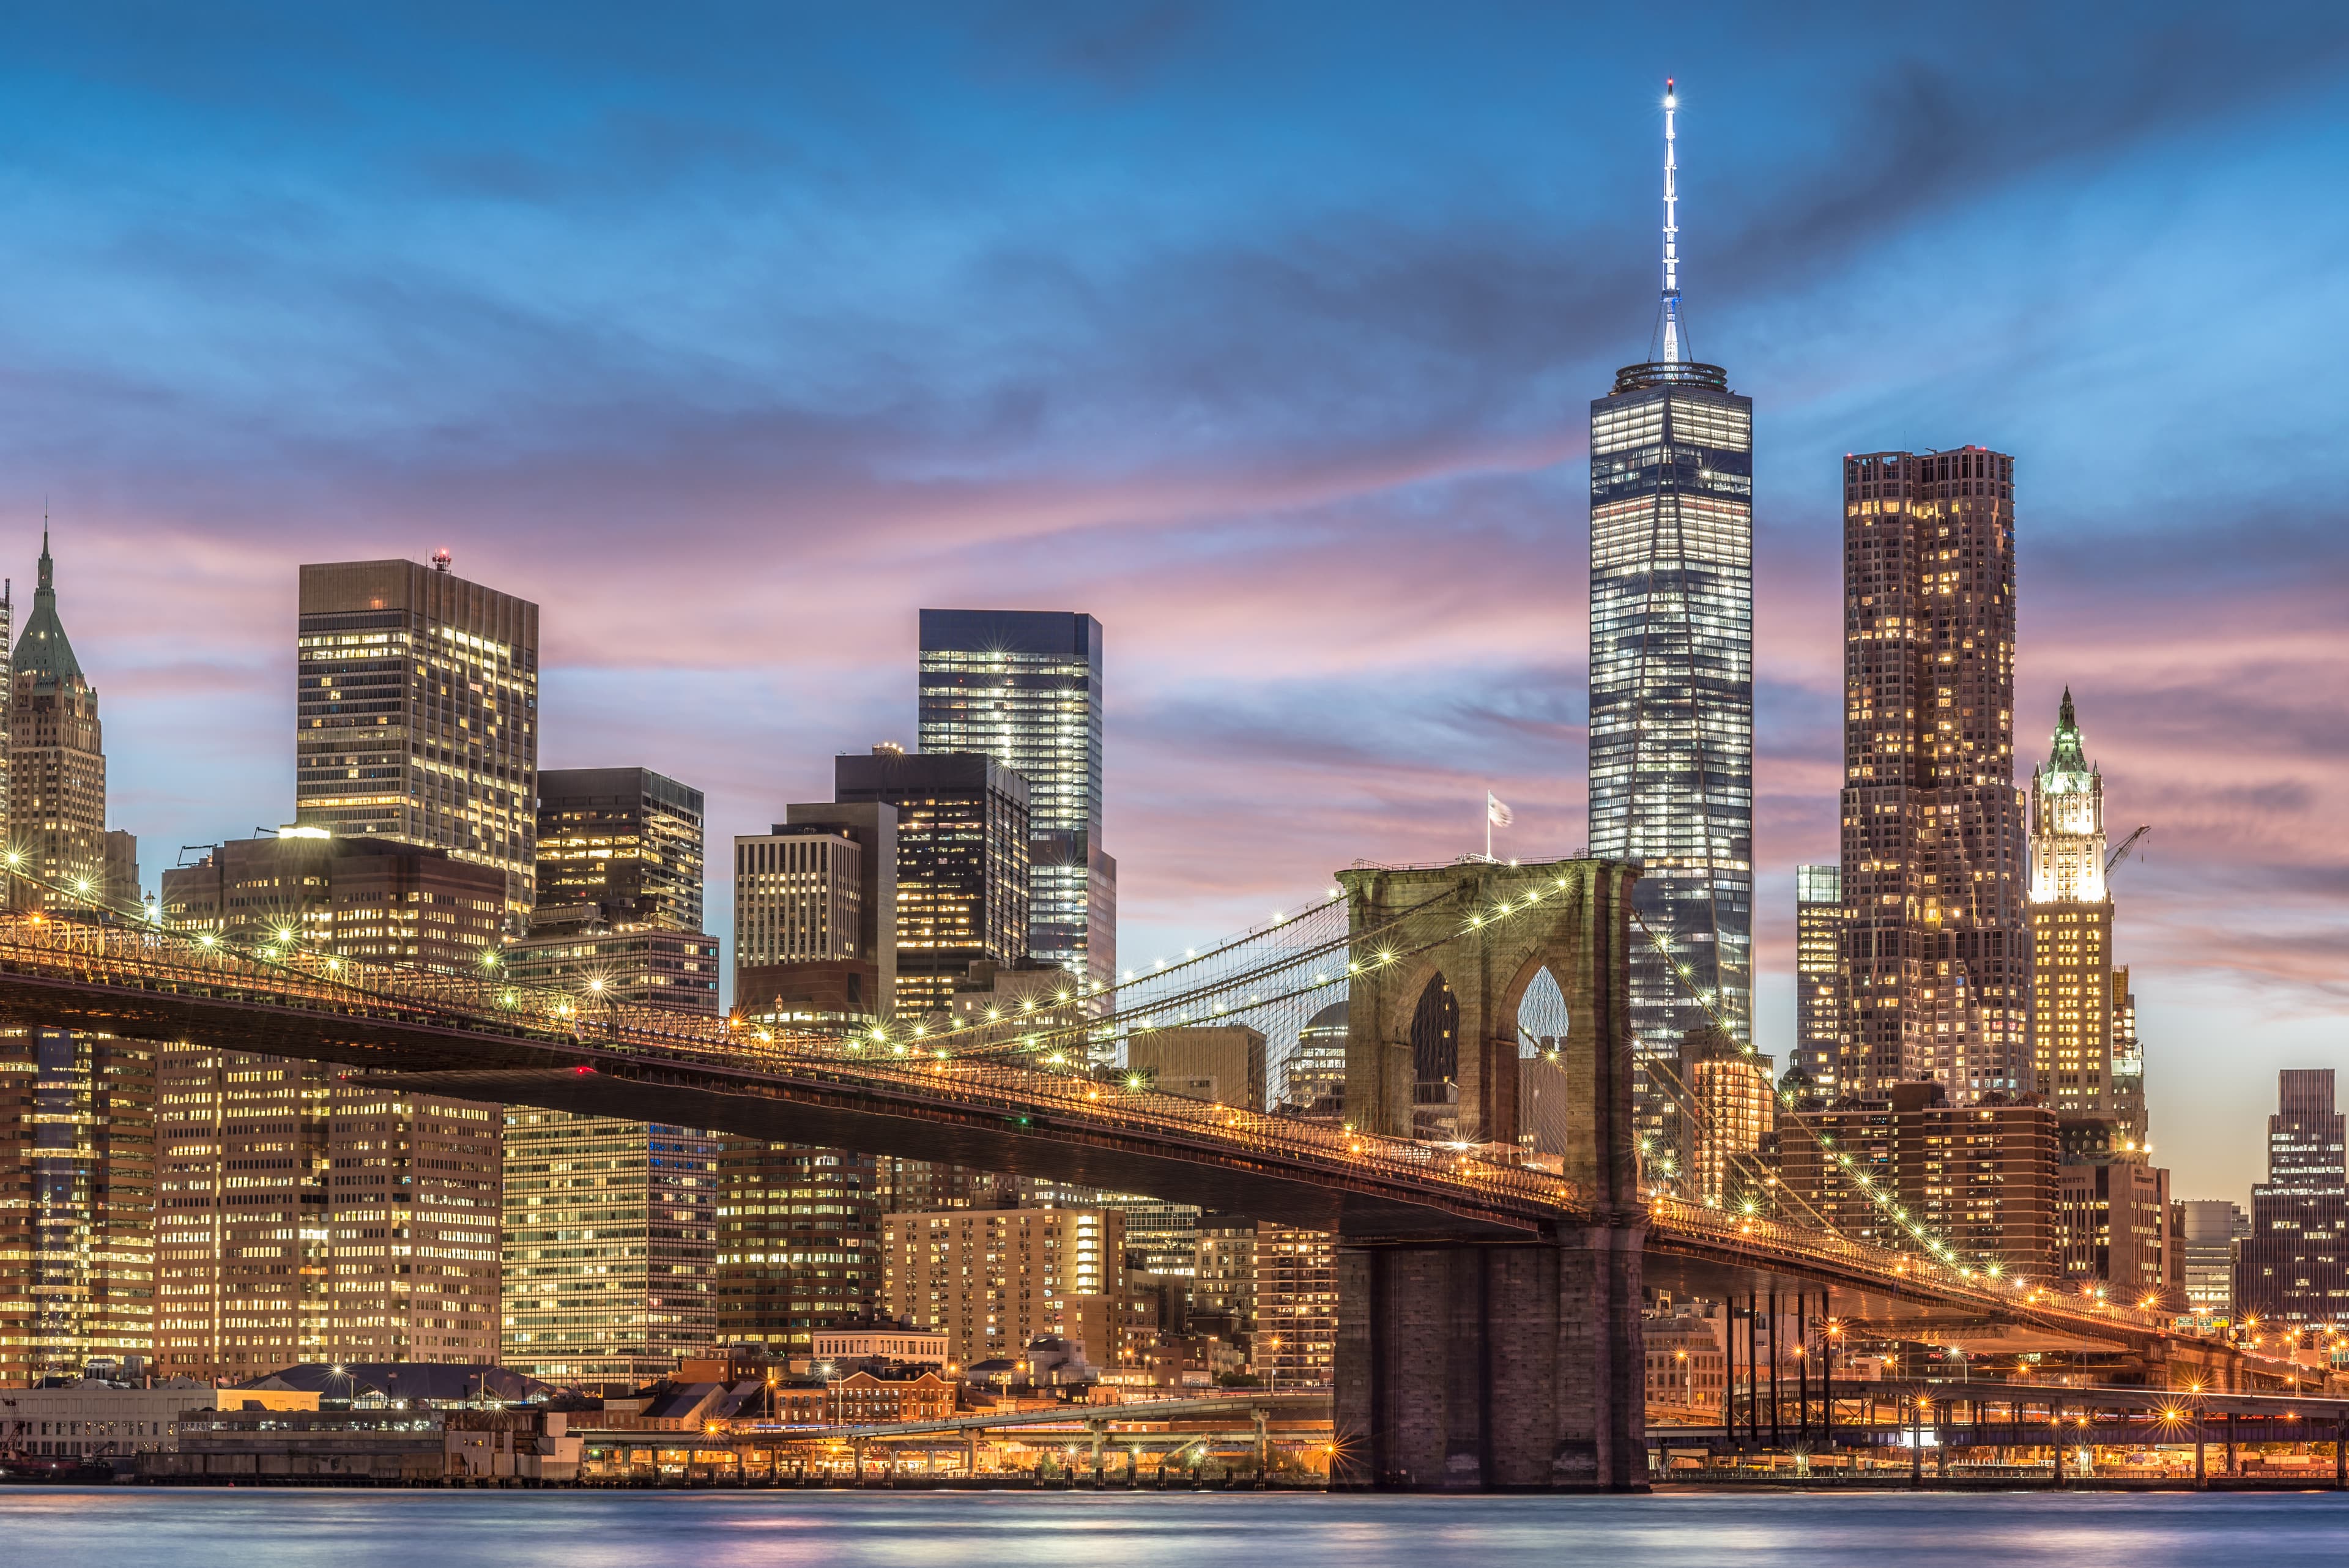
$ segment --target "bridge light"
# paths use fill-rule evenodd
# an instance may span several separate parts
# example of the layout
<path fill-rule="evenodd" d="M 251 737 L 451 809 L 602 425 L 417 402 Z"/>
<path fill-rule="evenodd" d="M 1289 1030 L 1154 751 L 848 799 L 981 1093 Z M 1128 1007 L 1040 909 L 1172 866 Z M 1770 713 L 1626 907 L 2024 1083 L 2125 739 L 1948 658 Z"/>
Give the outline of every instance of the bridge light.
<path fill-rule="evenodd" d="M 211 947 L 216 945 L 218 940 L 217 933 L 207 931 L 201 934 L 199 938 L 200 944 L 206 947 Z"/>

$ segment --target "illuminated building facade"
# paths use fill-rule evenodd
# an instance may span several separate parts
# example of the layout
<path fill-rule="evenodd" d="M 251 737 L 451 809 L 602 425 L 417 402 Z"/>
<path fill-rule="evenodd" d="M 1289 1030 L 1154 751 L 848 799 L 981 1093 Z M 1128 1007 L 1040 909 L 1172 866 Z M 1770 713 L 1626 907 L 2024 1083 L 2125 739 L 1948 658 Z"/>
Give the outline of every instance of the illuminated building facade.
<path fill-rule="evenodd" d="M 1122 1290 L 1121 1261 L 1126 1243 L 1123 1216 L 1112 1209 L 1019 1208 L 889 1214 L 883 1219 L 883 1306 L 892 1319 L 946 1334 L 950 1358 L 964 1366 L 992 1358 L 1016 1358 L 1031 1339 L 1048 1334 L 1084 1337 L 1087 1358 L 1093 1366 L 1114 1366 L 1118 1348 L 1112 1332 L 1081 1332 L 1080 1322 L 1105 1322 L 1104 1303 Z"/>
<path fill-rule="evenodd" d="M 7 846 L 28 872 L 91 898 L 103 890 L 106 867 L 106 769 L 98 702 L 58 618 L 52 558 L 45 528 L 34 607 L 12 658 L 7 742 Z M 73 896 L 19 886 L 16 901 L 37 904 L 74 903 Z"/>
<path fill-rule="evenodd" d="M 716 1216 L 719 1198 L 719 1138 L 690 1129 L 516 1106 L 504 1113 L 504 1199 L 502 1366 L 547 1381 L 624 1389 L 674 1373 L 681 1355 L 704 1352 L 717 1342 Z"/>
<path fill-rule="evenodd" d="M 597 918 L 611 925 L 636 924 L 688 932 L 701 931 L 704 910 L 704 797 L 701 792 L 645 767 L 545 770 L 537 775 L 535 901 L 538 911 L 578 904 L 595 905 Z"/>
<path fill-rule="evenodd" d="M 841 804 L 878 804 L 895 807 L 896 919 L 895 1008 L 899 1014 L 918 1018 L 949 1013 L 957 982 L 982 960 L 1009 964 L 1025 957 L 1029 934 L 1030 864 L 1029 788 L 1022 775 L 979 753 L 925 753 L 910 756 L 886 746 L 867 754 L 835 758 L 835 800 Z"/>
<path fill-rule="evenodd" d="M 719 1142 L 720 1193 L 716 1226 L 716 1321 L 721 1344 L 760 1345 L 777 1355 L 809 1355 L 815 1333 L 869 1321 L 881 1288 L 882 1161 L 873 1156 L 837 1148 L 726 1137 Z"/>
<path fill-rule="evenodd" d="M 1768 1060 L 1740 1045 L 1717 1026 L 1690 1032 L 1681 1044 L 1669 1089 L 1677 1152 L 1677 1190 L 1685 1198 L 1714 1206 L 1766 1199 L 1762 1157 L 1775 1125 L 1775 1103 Z"/>
<path fill-rule="evenodd" d="M 2101 773 L 2085 761 L 2069 689 L 2064 694 L 2050 761 L 2033 772 L 2031 787 L 2032 828 L 2029 891 L 2033 997 L 2030 1031 L 2032 1075 L 2027 1085 L 2064 1116 L 2109 1117 L 2115 1115 L 2113 905 L 2106 882 L 2106 839 Z"/>
<path fill-rule="evenodd" d="M 2234 1238 L 2238 1220 L 2247 1221 L 2240 1206 L 2224 1199 L 2186 1199 L 2174 1204 L 2182 1240 L 2182 1284 L 2187 1310 L 2202 1316 L 2222 1319 L 2233 1316 Z"/>
<path fill-rule="evenodd" d="M 1326 1386 L 1332 1382 L 1338 1323 L 1338 1293 L 1335 1238 L 1330 1232 L 1299 1229 L 1263 1220 L 1257 1226 L 1253 1250 L 1255 1330 L 1251 1342 L 1251 1371 L 1268 1386 L 1278 1387 Z"/>
<path fill-rule="evenodd" d="M 2020 798 L 2013 784 L 2013 671 L 2015 639 L 2013 458 L 1977 446 L 1921 454 L 1891 451 L 1845 459 L 1845 567 L 1846 779 L 1841 799 L 1841 888 L 1849 916 L 1844 945 L 1848 1020 L 1835 1085 L 1839 1092 L 1877 1096 L 1897 1082 L 1939 1082 L 1956 1104 L 2032 1087 L 2028 1036 L 2030 954 L 2023 888 L 2028 848 Z"/>
<path fill-rule="evenodd" d="M 1299 1029 L 1296 1046 L 1283 1071 L 1283 1105 L 1320 1116 L 1342 1114 L 1345 1074 L 1345 1048 L 1349 1030 L 1348 1003 L 1340 1001 L 1323 1009 Z"/>
<path fill-rule="evenodd" d="M 1799 865 L 1796 868 L 1797 909 L 1796 940 L 1797 1038 L 1792 1064 L 1808 1076 L 1822 1097 L 1833 1098 L 1837 1092 L 1842 1043 L 1847 1019 L 1843 953 L 1844 931 L 1849 914 L 1842 898 L 1840 865 Z"/>
<path fill-rule="evenodd" d="M 2328 1069 L 2282 1070 L 2279 1075 L 2280 1112 L 2269 1119 L 2269 1179 L 2252 1188 L 2251 1230 L 2237 1246 L 2233 1295 L 2234 1313 L 2294 1324 L 2349 1324 L 2349 1169 L 2344 1169 L 2344 1116 L 2336 1109 L 2334 1071 Z"/>
<path fill-rule="evenodd" d="M 1103 748 L 1102 629 L 1095 618 L 1081 613 L 926 609 L 920 612 L 918 747 L 923 753 L 978 753 L 1018 774 L 1027 783 L 1030 855 L 1027 954 L 1106 986 L 1115 976 L 1115 862 L 1102 850 Z"/>
<path fill-rule="evenodd" d="M 304 566 L 301 569 L 297 655 L 296 821 L 343 836 L 368 836 L 445 849 L 452 857 L 498 868 L 505 882 L 505 925 L 521 930 L 534 905 L 537 769 L 538 606 L 452 576 L 445 554 L 429 568 L 403 559 Z"/>
<path fill-rule="evenodd" d="M 160 1060 L 156 1354 L 162 1372 L 205 1380 L 248 1377 L 304 1361 L 493 1363 L 499 1347 L 500 1107 L 351 1085 L 322 1064 L 167 1044 Z"/>
<path fill-rule="evenodd" d="M 352 1086 L 329 1066 L 263 1055 L 167 1044 L 160 1057 L 157 1355 L 164 1373 L 204 1379 L 249 1376 L 305 1361 L 494 1362 L 499 1345 L 502 1106 Z M 254 944 L 291 937 L 346 958 L 457 973 L 477 973 L 507 919 L 508 878 L 502 868 L 421 845 L 296 828 L 214 846 L 197 864 L 161 874 L 162 913 L 172 924 Z"/>
<path fill-rule="evenodd" d="M 85 1031 L 12 1028 L 0 1031 L 0 1386 L 21 1387 L 47 1376 L 79 1376 L 91 1360 L 152 1354 L 155 1327 L 154 1231 L 157 1084 L 155 1046 Z"/>
<path fill-rule="evenodd" d="M 160 877 L 163 918 L 178 929 L 219 932 L 239 942 L 263 942 L 286 935 L 344 957 L 380 963 L 419 966 L 444 972 L 477 972 L 484 954 L 494 954 L 506 913 L 503 872 L 415 844 L 361 837 L 328 837 L 317 829 L 288 828 L 274 836 L 227 841 L 210 848 L 195 866 L 169 868 Z"/>
<path fill-rule="evenodd" d="M 1591 612 L 1589 661 L 1589 853 L 1642 864 L 1633 905 L 1662 950 L 1640 935 L 1630 950 L 1631 1024 L 1643 1058 L 1669 1057 L 1686 1032 L 1713 1023 L 1713 1007 L 1742 1042 L 1752 1040 L 1752 400 L 1732 392 L 1721 368 L 1671 358 L 1622 369 L 1611 394 L 1591 403 Z M 1645 1084 L 1642 1125 L 1653 1125 L 1661 1101 Z"/>
<path fill-rule="evenodd" d="M 1939 1084 L 1897 1084 L 1882 1096 L 1842 1098 L 1830 1107 L 1786 1112 L 1780 1135 L 1779 1175 L 1789 1201 L 1779 1212 L 1809 1221 L 1812 1214 L 1836 1233 L 1899 1251 L 1918 1251 L 1921 1246 L 1914 1232 L 1888 1210 L 1888 1201 L 1930 1236 L 1945 1241 L 1962 1262 L 1978 1267 L 1995 1262 L 2006 1272 L 2044 1279 L 2061 1265 L 2056 1203 L 2061 1148 L 2057 1119 L 2045 1106 L 1997 1096 L 1965 1105 L 1954 1104 Z"/>
<path fill-rule="evenodd" d="M 2138 1158 L 2063 1164 L 2059 1171 L 2057 1193 L 2058 1228 L 2065 1275 L 2101 1285 L 2113 1303 L 2134 1305 L 2149 1296 L 2176 1309 L 2180 1303 L 2170 1289 L 2172 1263 L 2169 1216 L 2169 1172 Z"/>

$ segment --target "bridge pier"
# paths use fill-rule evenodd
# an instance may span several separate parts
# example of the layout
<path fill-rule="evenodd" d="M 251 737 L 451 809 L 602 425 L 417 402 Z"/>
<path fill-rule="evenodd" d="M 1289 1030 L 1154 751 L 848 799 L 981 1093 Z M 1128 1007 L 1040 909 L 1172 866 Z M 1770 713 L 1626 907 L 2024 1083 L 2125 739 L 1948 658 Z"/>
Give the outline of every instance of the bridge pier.
<path fill-rule="evenodd" d="M 1434 1491 L 1647 1491 L 1641 1303 L 1641 1228 L 1636 1220 L 1624 1225 L 1579 1227 L 1542 1243 L 1341 1244 L 1333 1412 L 1338 1445 L 1330 1473 L 1333 1490 Z"/>

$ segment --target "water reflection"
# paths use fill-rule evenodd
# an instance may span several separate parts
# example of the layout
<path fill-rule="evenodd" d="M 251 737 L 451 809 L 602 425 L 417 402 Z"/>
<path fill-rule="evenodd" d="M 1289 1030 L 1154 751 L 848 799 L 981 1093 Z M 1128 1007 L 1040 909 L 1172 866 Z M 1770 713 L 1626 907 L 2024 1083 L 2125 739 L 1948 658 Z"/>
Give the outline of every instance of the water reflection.
<path fill-rule="evenodd" d="M 2349 1542 L 2349 1495 L 1674 1495 L 1643 1499 L 1455 1499 L 1045 1494 L 444 1493 L 11 1488 L 0 1490 L 0 1535 L 6 1561 L 53 1568 L 1442 1568 L 1459 1563 L 1481 1568 L 1682 1568 L 1695 1561 L 1818 1568 L 2060 1563 L 2066 1568 L 2155 1568 L 2222 1561 L 2254 1547 L 2262 1568 L 2339 1563 Z"/>

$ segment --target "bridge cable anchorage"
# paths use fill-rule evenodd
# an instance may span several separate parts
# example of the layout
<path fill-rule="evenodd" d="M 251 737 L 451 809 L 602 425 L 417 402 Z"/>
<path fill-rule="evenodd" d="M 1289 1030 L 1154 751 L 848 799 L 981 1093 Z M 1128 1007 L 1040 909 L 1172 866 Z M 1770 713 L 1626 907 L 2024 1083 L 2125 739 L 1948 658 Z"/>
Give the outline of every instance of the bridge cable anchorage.
<path fill-rule="evenodd" d="M 2003 1260 L 1982 1257 L 1971 1270 L 1959 1261 L 1955 1248 L 1901 1210 L 1896 1193 L 1886 1191 L 1882 1182 L 1870 1180 L 1865 1172 L 1857 1172 L 1852 1181 L 1877 1208 L 1924 1248 L 1922 1262 L 1929 1267 L 1956 1271 L 1961 1283 L 1974 1285 L 1977 1274 L 1994 1283 L 1977 1288 L 1994 1292 L 1995 1282 L 2005 1277 L 2009 1287 L 2034 1302 L 2040 1294 L 2056 1295 L 2051 1287 L 2005 1274 Z M 1678 961 L 1666 943 L 1635 908 L 1630 918 L 1665 961 L 1675 981 L 1728 1037 L 1737 1039 L 1736 1033 L 1713 999 L 1695 987 L 1685 966 Z M 1831 1140 L 1797 1118 L 1796 1124 L 1816 1145 L 1826 1164 L 1849 1167 L 1850 1158 L 1834 1147 Z M 1844 1239 L 1821 1219 L 1821 1229 L 1840 1240 Z M 1641 1064 L 1642 1070 L 1651 1070 L 1661 1064 L 1652 1060 Z M 1781 1180 L 1778 1191 L 1791 1192 Z M 2149 1316 L 2145 1307 L 2130 1309 Z M 1752 1047 L 1740 1041 L 1749 1055 Z"/>

